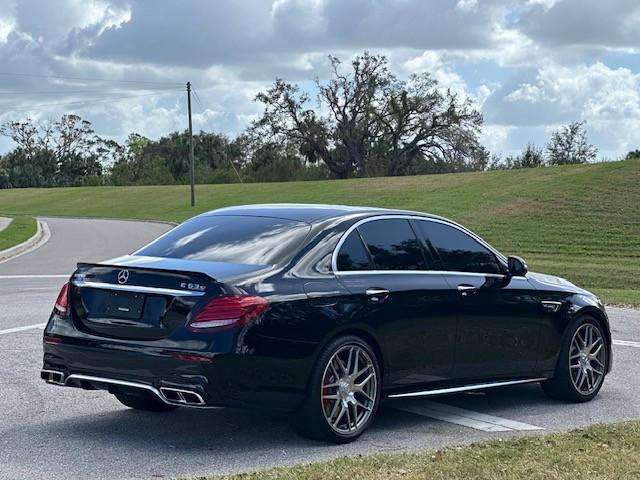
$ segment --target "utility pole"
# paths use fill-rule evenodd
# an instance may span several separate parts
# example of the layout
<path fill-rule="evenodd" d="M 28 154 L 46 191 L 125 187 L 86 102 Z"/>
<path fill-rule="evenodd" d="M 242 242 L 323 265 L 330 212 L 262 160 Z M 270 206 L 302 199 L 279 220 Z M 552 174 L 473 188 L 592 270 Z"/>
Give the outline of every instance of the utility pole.
<path fill-rule="evenodd" d="M 190 161 L 191 195 L 191 207 L 195 207 L 195 168 L 194 155 L 193 138 L 192 121 L 191 98 L 191 83 L 188 81 L 186 85 L 187 89 L 188 119 L 189 129 L 189 157 Z"/>

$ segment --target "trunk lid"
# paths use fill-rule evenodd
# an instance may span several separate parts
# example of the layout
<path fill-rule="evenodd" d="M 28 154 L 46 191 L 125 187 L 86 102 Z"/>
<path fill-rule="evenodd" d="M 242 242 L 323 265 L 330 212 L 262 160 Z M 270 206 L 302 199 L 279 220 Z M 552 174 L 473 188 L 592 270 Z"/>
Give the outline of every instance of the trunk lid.
<path fill-rule="evenodd" d="M 211 298 L 228 292 L 229 288 L 214 273 L 216 269 L 222 278 L 245 274 L 264 266 L 168 259 L 162 258 L 128 256 L 97 264 L 81 263 L 71 279 L 69 292 L 71 314 L 76 327 L 91 334 L 121 339 L 152 340 L 165 338 L 186 324 L 192 311 L 197 310 Z"/>

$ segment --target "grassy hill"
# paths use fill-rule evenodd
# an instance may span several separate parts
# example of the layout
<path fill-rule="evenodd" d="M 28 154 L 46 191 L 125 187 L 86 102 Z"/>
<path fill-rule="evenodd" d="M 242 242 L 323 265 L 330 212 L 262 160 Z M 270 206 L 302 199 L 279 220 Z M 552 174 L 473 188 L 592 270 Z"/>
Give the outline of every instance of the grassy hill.
<path fill-rule="evenodd" d="M 608 302 L 640 305 L 640 160 L 631 160 L 592 165 L 424 176 L 304 182 L 233 185 L 197 185 L 197 208 L 189 208 L 188 186 L 110 187 L 92 187 L 49 189 L 17 189 L 0 191 L 0 214 L 19 215 L 55 215 L 153 219 L 180 221 L 198 213 L 228 205 L 273 202 L 332 203 L 405 208 L 444 215 L 470 227 L 506 254 L 521 254 L 533 269 L 565 276 L 580 285 L 594 290 Z"/>

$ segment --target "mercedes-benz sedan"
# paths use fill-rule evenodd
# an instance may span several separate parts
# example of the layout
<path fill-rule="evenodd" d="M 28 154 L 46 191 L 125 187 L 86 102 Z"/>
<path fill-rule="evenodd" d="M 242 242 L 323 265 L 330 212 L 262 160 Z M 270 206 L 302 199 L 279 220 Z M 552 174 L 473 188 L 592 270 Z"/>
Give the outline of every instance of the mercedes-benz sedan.
<path fill-rule="evenodd" d="M 108 391 L 127 407 L 152 411 L 169 411 L 178 407 L 265 406 L 292 411 L 297 429 L 306 436 L 336 442 L 354 440 L 370 425 L 383 398 L 433 395 L 538 381 L 550 396 L 574 402 L 589 401 L 598 393 L 611 366 L 611 338 L 606 312 L 599 298 L 561 278 L 529 272 L 522 258 L 506 257 L 467 229 L 445 218 L 407 211 L 320 205 L 260 205 L 220 209 L 194 217 L 132 254 L 96 264 L 81 264 L 61 290 L 44 333 L 44 365 L 41 377 L 52 384 Z"/>

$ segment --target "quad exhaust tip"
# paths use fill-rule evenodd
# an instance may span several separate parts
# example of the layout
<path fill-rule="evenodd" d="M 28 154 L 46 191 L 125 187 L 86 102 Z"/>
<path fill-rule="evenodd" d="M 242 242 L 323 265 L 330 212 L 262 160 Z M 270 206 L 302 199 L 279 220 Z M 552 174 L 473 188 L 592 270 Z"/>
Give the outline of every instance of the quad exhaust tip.
<path fill-rule="evenodd" d="M 109 385 L 114 385 L 140 389 L 148 391 L 160 398 L 163 402 L 174 405 L 191 406 L 196 406 L 205 407 L 206 403 L 200 394 L 191 390 L 169 387 L 163 387 L 157 388 L 152 385 L 115 379 L 78 374 L 71 374 L 66 376 L 64 372 L 55 370 L 43 369 L 41 372 L 41 378 L 48 383 L 63 386 L 80 386 L 81 382 L 85 382 Z"/>
<path fill-rule="evenodd" d="M 192 391 L 168 387 L 160 387 L 160 391 L 164 398 L 171 403 L 175 403 L 179 404 L 200 406 L 205 405 L 204 399 L 197 393 Z"/>
<path fill-rule="evenodd" d="M 59 385 L 65 385 L 66 383 L 65 377 L 64 373 L 60 371 L 50 370 L 43 369 L 41 372 L 41 378 L 48 383 Z"/>

